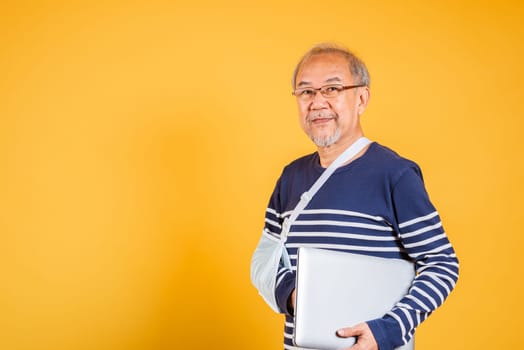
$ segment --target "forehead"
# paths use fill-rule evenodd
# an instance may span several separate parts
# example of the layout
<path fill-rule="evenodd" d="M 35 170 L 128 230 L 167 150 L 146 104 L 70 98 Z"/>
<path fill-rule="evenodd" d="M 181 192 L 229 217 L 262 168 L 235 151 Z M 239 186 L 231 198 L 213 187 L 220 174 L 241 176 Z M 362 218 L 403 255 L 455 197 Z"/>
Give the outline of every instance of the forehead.
<path fill-rule="evenodd" d="M 327 54 L 322 54 L 311 56 L 304 61 L 297 72 L 296 81 L 296 87 L 308 85 L 314 85 L 326 83 L 337 83 L 335 82 L 347 83 L 351 82 L 351 73 L 349 69 L 349 65 L 346 59 L 342 55 L 334 53 Z"/>

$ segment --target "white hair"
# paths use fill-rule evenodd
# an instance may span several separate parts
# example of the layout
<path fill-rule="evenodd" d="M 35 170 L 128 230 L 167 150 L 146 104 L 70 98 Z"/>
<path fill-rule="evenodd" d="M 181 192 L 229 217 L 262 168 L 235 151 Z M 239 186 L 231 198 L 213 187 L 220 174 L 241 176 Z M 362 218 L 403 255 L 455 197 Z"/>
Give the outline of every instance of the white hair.
<path fill-rule="evenodd" d="M 295 89 L 297 75 L 299 70 L 303 63 L 313 56 L 325 54 L 338 54 L 342 56 L 347 60 L 351 74 L 355 79 L 355 84 L 363 84 L 369 87 L 370 85 L 370 77 L 366 66 L 362 60 L 361 60 L 354 54 L 346 48 L 338 44 L 326 42 L 327 43 L 321 43 L 314 46 L 304 54 L 296 66 L 292 78 L 292 88 Z"/>

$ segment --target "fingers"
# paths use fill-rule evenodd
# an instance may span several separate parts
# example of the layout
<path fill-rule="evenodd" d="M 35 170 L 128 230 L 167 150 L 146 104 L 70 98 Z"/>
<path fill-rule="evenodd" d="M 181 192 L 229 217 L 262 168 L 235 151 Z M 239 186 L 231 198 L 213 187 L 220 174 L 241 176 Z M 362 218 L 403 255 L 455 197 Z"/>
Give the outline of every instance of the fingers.
<path fill-rule="evenodd" d="M 349 327 L 340 329 L 336 332 L 338 336 L 343 338 L 352 337 L 357 337 L 363 334 L 366 330 L 366 328 L 368 328 L 366 323 L 362 323 L 351 327 Z"/>
<path fill-rule="evenodd" d="M 367 323 L 362 323 L 352 327 L 344 328 L 337 330 L 337 335 L 344 338 L 351 337 L 357 337 L 357 342 L 349 349 L 354 350 L 378 350 L 378 346 L 374 337 Z"/>

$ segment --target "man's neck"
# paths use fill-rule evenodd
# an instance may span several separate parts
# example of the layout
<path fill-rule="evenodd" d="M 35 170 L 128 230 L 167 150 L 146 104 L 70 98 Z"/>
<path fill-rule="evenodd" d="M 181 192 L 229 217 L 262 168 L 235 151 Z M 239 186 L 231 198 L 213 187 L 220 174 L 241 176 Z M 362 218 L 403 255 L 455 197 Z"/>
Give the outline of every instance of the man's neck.
<path fill-rule="evenodd" d="M 317 151 L 319 155 L 320 163 L 322 167 L 326 168 L 341 154 L 349 147 L 361 137 L 364 136 L 362 132 L 358 134 L 341 142 L 336 142 L 335 144 L 325 147 L 318 147 Z M 366 147 L 346 163 L 347 164 L 364 154 L 369 146 Z"/>

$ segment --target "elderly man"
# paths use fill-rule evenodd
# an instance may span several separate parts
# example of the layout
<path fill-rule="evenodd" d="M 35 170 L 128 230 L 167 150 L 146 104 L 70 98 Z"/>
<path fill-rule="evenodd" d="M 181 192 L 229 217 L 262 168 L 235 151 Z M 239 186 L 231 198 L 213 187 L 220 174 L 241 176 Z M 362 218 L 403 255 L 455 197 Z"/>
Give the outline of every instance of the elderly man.
<path fill-rule="evenodd" d="M 379 257 L 408 260 L 414 262 L 417 274 L 407 294 L 380 318 L 369 320 L 364 323 L 333 331 L 340 337 L 358 337 L 352 349 L 359 350 L 379 349 L 384 350 L 394 349 L 407 343 L 413 337 L 416 327 L 441 305 L 454 287 L 458 277 L 458 260 L 442 226 L 440 219 L 425 190 L 420 169 L 415 163 L 400 156 L 388 148 L 373 142 L 336 170 L 298 217 L 290 229 L 285 246 L 293 267 L 282 267 L 277 273 L 275 295 L 278 308 L 286 316 L 284 342 L 284 349 L 297 349 L 293 345 L 293 317 L 295 301 L 295 268 L 298 247 L 303 246 L 327 248 Z M 274 189 L 266 213 L 264 235 L 279 237 L 284 219 L 289 216 L 301 196 L 339 155 L 364 134 L 359 119 L 366 109 L 370 96 L 370 81 L 367 69 L 363 62 L 345 48 L 331 44 L 321 44 L 310 49 L 299 62 L 295 70 L 292 83 L 298 107 L 301 126 L 317 147 L 317 152 L 298 159 L 286 166 Z"/>

